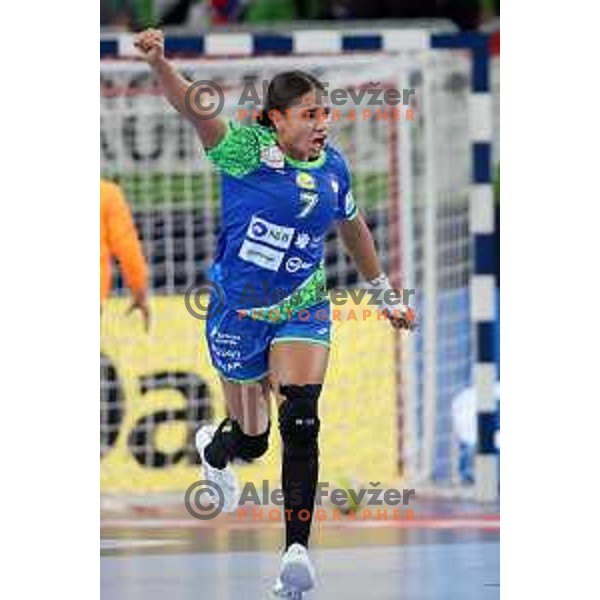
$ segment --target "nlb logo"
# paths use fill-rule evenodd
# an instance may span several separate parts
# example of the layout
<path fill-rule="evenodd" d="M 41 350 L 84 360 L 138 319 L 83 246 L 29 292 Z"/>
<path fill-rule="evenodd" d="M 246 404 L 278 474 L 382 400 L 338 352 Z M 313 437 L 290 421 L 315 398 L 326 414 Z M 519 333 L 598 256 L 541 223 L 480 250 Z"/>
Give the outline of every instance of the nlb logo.
<path fill-rule="evenodd" d="M 253 237 L 260 239 L 261 238 L 265 236 L 268 230 L 267 226 L 262 222 L 257 222 L 252 223 L 252 231 Z"/>
<path fill-rule="evenodd" d="M 275 224 L 255 216 L 252 219 L 247 232 L 248 237 L 256 240 L 261 241 L 278 248 L 287 249 L 291 244 L 295 229 L 291 227 L 287 227 Z"/>

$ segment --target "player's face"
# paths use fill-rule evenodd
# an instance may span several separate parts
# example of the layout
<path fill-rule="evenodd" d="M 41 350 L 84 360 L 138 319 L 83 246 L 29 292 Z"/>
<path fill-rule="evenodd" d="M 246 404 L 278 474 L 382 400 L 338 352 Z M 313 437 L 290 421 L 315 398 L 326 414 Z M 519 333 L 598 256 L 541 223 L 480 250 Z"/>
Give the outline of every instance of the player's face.
<path fill-rule="evenodd" d="M 301 160 L 310 160 L 318 157 L 323 149 L 327 137 L 329 122 L 328 115 L 330 110 L 324 103 L 324 94 L 320 94 L 315 91 L 310 91 L 293 104 L 275 123 L 278 134 L 279 142 L 292 157 Z"/>

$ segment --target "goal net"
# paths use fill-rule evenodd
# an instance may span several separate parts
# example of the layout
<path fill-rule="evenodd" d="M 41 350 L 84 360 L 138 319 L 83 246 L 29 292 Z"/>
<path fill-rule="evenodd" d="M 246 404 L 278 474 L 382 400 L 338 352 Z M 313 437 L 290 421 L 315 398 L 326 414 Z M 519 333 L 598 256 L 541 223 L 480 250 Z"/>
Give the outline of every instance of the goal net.
<path fill-rule="evenodd" d="M 364 300 L 348 299 L 334 322 L 330 366 L 321 404 L 321 481 L 380 481 L 388 485 L 406 484 L 423 491 L 468 491 L 471 486 L 461 467 L 460 445 L 452 410 L 455 397 L 469 385 L 473 359 L 469 310 L 470 244 L 468 201 L 470 158 L 467 103 L 470 86 L 469 58 L 455 51 L 403 53 L 174 61 L 190 80 L 214 80 L 225 92 L 224 117 L 238 119 L 240 109 L 262 108 L 239 100 L 249 81 L 262 95 L 262 83 L 281 71 L 298 68 L 310 71 L 334 89 L 347 90 L 349 98 L 339 107 L 340 117 L 331 123 L 331 138 L 350 161 L 355 199 L 373 234 L 383 264 L 396 286 L 416 290 L 410 301 L 417 309 L 421 326 L 413 335 L 394 332 L 388 324 L 365 312 Z M 152 331 L 147 335 L 134 316 L 124 317 L 126 294 L 117 270 L 111 298 L 103 309 L 101 345 L 101 484 L 103 495 L 152 497 L 172 492 L 181 494 L 198 476 L 198 459 L 193 444 L 194 432 L 202 423 L 221 419 L 226 413 L 218 379 L 209 362 L 203 336 L 204 323 L 186 311 L 185 295 L 206 281 L 219 226 L 220 178 L 201 151 L 193 128 L 167 104 L 147 66 L 134 60 L 101 63 L 101 176 L 121 183 L 132 209 L 150 269 L 153 317 Z M 326 239 L 325 259 L 328 288 L 355 289 L 365 285 L 333 231 Z M 272 427 L 271 446 L 264 461 L 238 467 L 241 479 L 279 481 L 279 437 Z M 380 89 L 415 90 L 408 105 L 371 105 L 375 94 L 359 93 L 376 85 Z"/>

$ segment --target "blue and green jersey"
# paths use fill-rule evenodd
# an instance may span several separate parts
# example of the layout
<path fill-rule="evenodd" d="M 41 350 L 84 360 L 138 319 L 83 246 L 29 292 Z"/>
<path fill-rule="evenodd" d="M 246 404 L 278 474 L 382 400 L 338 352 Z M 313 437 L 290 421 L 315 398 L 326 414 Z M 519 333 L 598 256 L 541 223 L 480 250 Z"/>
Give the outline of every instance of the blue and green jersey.
<path fill-rule="evenodd" d="M 222 188 L 221 227 L 211 277 L 224 290 L 226 306 L 233 309 L 264 310 L 276 308 L 283 312 L 314 306 L 326 297 L 323 263 L 325 235 L 335 221 L 352 220 L 358 213 L 351 190 L 350 175 L 345 159 L 337 149 L 327 143 L 318 159 L 307 162 L 297 161 L 284 154 L 277 144 L 275 132 L 260 125 L 240 126 L 230 124 L 226 136 L 206 154 L 222 173 Z"/>

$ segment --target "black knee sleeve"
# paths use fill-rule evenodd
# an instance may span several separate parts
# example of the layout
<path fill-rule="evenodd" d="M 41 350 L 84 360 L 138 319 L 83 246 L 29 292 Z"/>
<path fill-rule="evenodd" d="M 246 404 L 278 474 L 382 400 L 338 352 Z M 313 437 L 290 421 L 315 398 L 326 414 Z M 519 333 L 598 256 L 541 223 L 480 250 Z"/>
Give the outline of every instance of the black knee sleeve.
<path fill-rule="evenodd" d="M 318 399 L 322 388 L 321 384 L 309 384 L 305 385 L 280 385 L 280 392 L 285 398 L 279 408 L 279 427 L 285 453 L 295 457 L 307 457 L 318 453 L 318 437 L 320 426 L 320 421 L 318 415 Z"/>
<path fill-rule="evenodd" d="M 228 462 L 235 458 L 239 458 L 248 461 L 258 458 L 264 454 L 268 448 L 268 444 L 270 428 L 270 423 L 265 433 L 254 436 L 246 435 L 237 421 L 227 417 L 219 426 L 213 438 L 213 440 L 207 449 L 207 455 L 210 462 L 219 468 L 222 468 L 223 461 Z"/>
<path fill-rule="evenodd" d="M 312 385 L 285 385 L 280 387 L 280 392 L 285 398 L 279 409 L 279 427 L 283 445 L 282 474 L 282 487 L 286 512 L 289 516 L 285 523 L 286 535 L 286 549 L 295 543 L 308 546 L 312 519 L 299 519 L 304 510 L 312 516 L 319 469 L 319 458 L 318 437 L 320 426 L 318 415 L 318 400 L 322 385 Z"/>
<path fill-rule="evenodd" d="M 258 458 L 265 454 L 268 448 L 270 428 L 270 422 L 266 431 L 261 434 L 253 436 L 245 434 L 240 428 L 240 433 L 239 444 L 237 453 L 237 457 L 244 459 L 242 460 L 250 461 Z"/>

